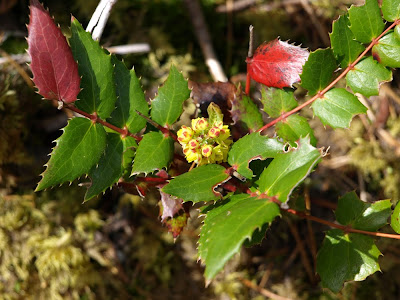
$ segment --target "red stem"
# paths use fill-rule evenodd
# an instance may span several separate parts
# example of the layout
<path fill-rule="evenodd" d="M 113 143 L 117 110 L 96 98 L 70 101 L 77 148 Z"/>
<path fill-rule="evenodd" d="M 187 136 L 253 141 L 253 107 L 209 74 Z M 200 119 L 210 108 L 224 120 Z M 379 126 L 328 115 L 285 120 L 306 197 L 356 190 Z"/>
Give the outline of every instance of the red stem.
<path fill-rule="evenodd" d="M 101 124 L 119 133 L 123 136 L 129 136 L 133 138 L 137 141 L 139 142 L 142 138 L 131 133 L 126 129 L 122 129 L 111 124 L 97 117 L 96 115 L 85 112 L 72 105 L 68 104 L 64 104 L 64 107 L 81 115 L 93 121 Z"/>
<path fill-rule="evenodd" d="M 342 230 L 346 233 L 357 233 L 378 237 L 382 237 L 400 240 L 400 235 L 396 234 L 390 234 L 378 232 L 373 232 L 355 229 L 350 227 L 338 224 L 310 215 L 305 214 L 304 212 L 300 212 L 292 209 L 286 209 L 280 208 L 284 210 L 289 213 L 300 217 L 306 219 L 323 224 L 327 225 L 328 226 Z"/>
<path fill-rule="evenodd" d="M 400 24 L 400 19 L 393 23 L 384 31 L 376 38 L 372 40 L 372 41 L 364 51 L 358 56 L 356 60 L 352 63 L 334 80 L 325 88 L 310 99 L 305 102 L 299 106 L 290 111 L 283 114 L 281 116 L 260 128 L 256 131 L 260 132 L 274 125 L 280 121 L 284 119 L 312 103 L 319 98 L 322 98 L 327 91 L 328 91 L 353 68 L 369 51 L 374 45 L 376 45 L 383 36 L 396 25 Z"/>
<path fill-rule="evenodd" d="M 247 66 L 246 81 L 245 91 L 246 95 L 249 95 L 250 93 L 251 78 L 249 73 L 248 70 L 248 64 Z"/>

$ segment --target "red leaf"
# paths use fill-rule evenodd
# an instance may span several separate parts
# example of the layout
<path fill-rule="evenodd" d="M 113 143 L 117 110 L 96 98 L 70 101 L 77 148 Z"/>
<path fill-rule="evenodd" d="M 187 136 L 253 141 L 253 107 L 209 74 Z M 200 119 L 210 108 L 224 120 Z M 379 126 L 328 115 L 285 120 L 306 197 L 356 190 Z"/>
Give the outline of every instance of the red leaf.
<path fill-rule="evenodd" d="M 303 66 L 309 55 L 309 52 L 305 49 L 291 45 L 289 43 L 280 41 L 278 38 L 274 40 L 263 44 L 258 47 L 254 53 L 253 57 L 246 59 L 247 66 L 247 70 L 252 79 L 267 86 L 279 88 L 290 87 L 295 83 L 299 81 Z"/>
<path fill-rule="evenodd" d="M 80 77 L 78 73 L 78 66 L 74 59 L 70 48 L 64 36 L 49 14 L 37 0 L 30 0 L 30 22 L 28 26 L 28 52 L 31 58 L 31 62 L 30 66 L 34 76 L 33 81 L 37 86 L 39 94 L 48 99 L 62 101 L 66 103 L 71 103 L 75 101 L 80 90 Z"/>

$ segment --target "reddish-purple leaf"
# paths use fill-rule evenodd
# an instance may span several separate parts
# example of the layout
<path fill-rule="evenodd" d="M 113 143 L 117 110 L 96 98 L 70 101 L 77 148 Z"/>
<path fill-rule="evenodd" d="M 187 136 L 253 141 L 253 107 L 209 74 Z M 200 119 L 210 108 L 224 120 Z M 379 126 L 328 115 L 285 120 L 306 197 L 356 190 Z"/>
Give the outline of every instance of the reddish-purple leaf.
<path fill-rule="evenodd" d="M 40 94 L 47 99 L 62 101 L 66 103 L 71 103 L 75 101 L 80 90 L 80 77 L 78 73 L 78 67 L 73 57 L 72 52 L 64 36 L 49 14 L 37 0 L 30 0 L 30 22 L 28 26 L 28 52 L 31 58 L 31 62 L 30 66 L 33 74 L 33 80 L 37 87 Z"/>
<path fill-rule="evenodd" d="M 161 217 L 161 221 L 164 222 L 166 218 L 171 217 L 169 218 L 173 218 L 175 214 L 176 214 L 183 208 L 182 203 L 183 205 L 183 200 L 175 197 L 170 196 L 170 195 L 160 191 L 161 197 L 162 213 Z"/>
<path fill-rule="evenodd" d="M 302 68 L 309 55 L 307 50 L 276 39 L 275 40 L 262 44 L 257 48 L 252 57 L 246 59 L 247 66 L 247 70 L 251 78 L 269 87 L 274 87 L 278 88 L 291 87 L 296 82 L 300 81 L 300 75 L 302 72 Z"/>

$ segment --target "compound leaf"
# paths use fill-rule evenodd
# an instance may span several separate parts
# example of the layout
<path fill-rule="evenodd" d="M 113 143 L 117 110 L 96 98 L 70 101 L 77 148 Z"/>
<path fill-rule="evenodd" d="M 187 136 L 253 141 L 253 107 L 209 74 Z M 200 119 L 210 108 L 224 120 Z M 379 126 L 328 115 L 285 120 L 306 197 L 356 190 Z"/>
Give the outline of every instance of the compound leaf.
<path fill-rule="evenodd" d="M 390 33 L 381 38 L 377 44 L 373 46 L 372 53 L 374 58 L 383 65 L 394 68 L 400 68 L 400 39 L 396 38 L 394 33 L 390 31 Z"/>
<path fill-rule="evenodd" d="M 353 228 L 368 231 L 375 231 L 387 224 L 387 220 L 391 214 L 391 204 L 390 200 L 383 200 L 372 203 L 367 203 L 360 200 L 354 191 L 349 193 L 348 193 L 339 199 L 337 208 L 335 213 L 336 215 L 337 221 L 343 225 L 350 226 Z"/>
<path fill-rule="evenodd" d="M 397 0 L 383 0 L 382 3 L 381 9 L 383 14 L 383 16 L 387 21 L 392 22 L 400 18 L 400 2 Z"/>
<path fill-rule="evenodd" d="M 400 201 L 399 201 L 396 206 L 391 217 L 391 226 L 392 228 L 395 232 L 400 234 Z"/>
<path fill-rule="evenodd" d="M 245 136 L 240 139 L 233 144 L 228 157 L 228 161 L 231 166 L 236 169 L 238 173 L 245 177 L 251 179 L 253 176 L 253 171 L 249 168 L 249 164 L 252 160 L 259 159 L 273 158 L 278 154 L 283 152 L 284 145 L 276 139 L 269 138 L 265 136 L 261 135 L 257 132 Z"/>
<path fill-rule="evenodd" d="M 354 39 L 354 35 L 350 29 L 350 22 L 347 14 L 341 16 L 333 22 L 333 27 L 331 35 L 330 33 L 330 38 L 333 52 L 337 60 L 339 61 L 342 68 L 345 68 L 356 59 L 361 52 L 365 49 L 363 45 L 359 42 Z"/>
<path fill-rule="evenodd" d="M 354 68 L 347 73 L 346 77 L 347 85 L 351 87 L 354 92 L 360 93 L 368 97 L 374 95 L 379 95 L 379 87 L 382 82 L 392 80 L 392 72 L 376 61 L 371 57 L 369 57 L 356 64 Z"/>
<path fill-rule="evenodd" d="M 124 169 L 123 166 L 123 155 L 126 150 L 124 140 L 127 139 L 134 139 L 130 137 L 121 138 L 120 134 L 108 132 L 106 139 L 106 146 L 105 151 L 101 158 L 96 166 L 92 167 L 89 173 L 89 176 L 91 180 L 91 184 L 87 191 L 85 195 L 85 201 L 89 200 L 95 196 L 103 192 L 117 182 L 123 174 Z"/>
<path fill-rule="evenodd" d="M 362 43 L 368 43 L 381 34 L 385 26 L 381 16 L 380 7 L 379 9 L 378 1 L 374 0 L 366 0 L 364 5 L 360 6 L 356 6 L 352 5 L 348 12 L 351 25 L 350 28 L 354 35 L 356 40 Z"/>
<path fill-rule="evenodd" d="M 97 41 L 93 40 L 91 35 L 83 29 L 82 25 L 73 17 L 71 27 L 72 35 L 69 41 L 71 46 L 74 57 L 78 62 L 78 66 L 79 72 L 82 77 L 81 84 L 82 89 L 79 95 L 79 100 L 75 102 L 76 106 L 86 112 L 91 114 L 96 112 L 99 117 L 103 119 L 108 118 L 115 107 L 116 98 L 116 94 L 114 82 L 113 66 L 111 62 L 111 56 L 106 54 Z"/>
<path fill-rule="evenodd" d="M 374 238 L 361 234 L 351 233 L 347 234 L 338 229 L 332 229 L 327 232 L 321 248 L 317 256 L 317 271 L 321 277 L 322 285 L 336 293 L 340 291 L 345 281 L 353 280 L 357 281 L 361 281 L 370 275 L 380 270 L 378 259 L 381 253 L 374 243 Z"/>
<path fill-rule="evenodd" d="M 293 143 L 303 137 L 309 136 L 311 145 L 316 146 L 317 141 L 311 128 L 306 118 L 303 117 L 296 114 L 294 114 L 281 121 L 276 124 L 276 131 L 277 135 L 287 142 Z"/>
<path fill-rule="evenodd" d="M 209 281 L 222 269 L 224 265 L 234 254 L 238 252 L 246 239 L 250 239 L 254 231 L 263 227 L 266 223 L 270 224 L 280 213 L 278 205 L 272 202 L 252 197 L 248 195 L 241 194 L 233 196 L 219 204 L 217 203 L 212 209 L 208 211 L 201 230 L 199 241 L 199 257 L 206 266 L 205 273 L 206 280 Z"/>
<path fill-rule="evenodd" d="M 230 176 L 227 173 L 225 167 L 215 164 L 208 164 L 196 168 L 188 172 L 178 176 L 173 179 L 166 185 L 162 189 L 163 192 L 182 199 L 186 202 L 189 201 L 195 202 L 217 200 L 221 198 L 220 193 L 216 192 L 214 189 L 223 182 L 229 179 Z"/>
<path fill-rule="evenodd" d="M 274 87 L 278 88 L 289 87 L 300 80 L 299 75 L 306 60 L 309 54 L 307 50 L 276 39 L 274 40 L 263 44 L 258 47 L 251 58 L 246 58 L 247 70 L 252 79 L 269 87 Z"/>
<path fill-rule="evenodd" d="M 149 173 L 167 167 L 172 159 L 173 158 L 174 144 L 172 138 L 164 136 L 161 132 L 150 132 L 145 134 L 140 142 L 137 150 L 135 159 L 133 164 L 132 169 L 131 175 L 142 173 Z"/>
<path fill-rule="evenodd" d="M 263 88 L 261 92 L 262 96 L 260 100 L 264 107 L 264 111 L 272 118 L 276 118 L 286 112 L 290 111 L 298 105 L 293 95 L 293 91 L 288 89 L 283 89 L 269 88 L 265 89 Z"/>
<path fill-rule="evenodd" d="M 257 106 L 251 99 L 249 96 L 242 94 L 244 95 L 237 96 L 232 103 L 231 115 L 234 122 L 239 124 L 243 126 L 247 130 L 251 132 L 255 131 L 262 127 L 263 123 L 262 116 Z"/>
<path fill-rule="evenodd" d="M 169 75 L 166 81 L 163 86 L 158 89 L 158 94 L 155 98 L 151 103 L 151 117 L 154 121 L 162 126 L 169 125 L 173 124 L 179 117 L 182 113 L 183 109 L 183 102 L 189 98 L 190 92 L 188 88 L 188 82 L 184 78 L 182 74 L 172 64 Z"/>
<path fill-rule="evenodd" d="M 56 141 L 56 145 L 51 155 L 42 179 L 37 186 L 36 191 L 42 190 L 54 185 L 63 183 L 67 181 L 72 181 L 82 175 L 87 174 L 90 170 L 99 160 L 106 146 L 106 133 L 102 125 L 95 123 L 88 119 L 82 118 L 72 118 L 64 129 L 64 133 Z"/>
<path fill-rule="evenodd" d="M 300 75 L 301 79 L 301 86 L 309 91 L 309 95 L 313 95 L 325 88 L 330 82 L 332 77 L 333 73 L 337 67 L 336 59 L 335 58 L 332 49 L 328 48 L 329 49 L 319 49 L 311 53 L 308 59 L 303 68 L 303 73 Z"/>
<path fill-rule="evenodd" d="M 261 175 L 258 181 L 259 191 L 263 193 L 266 192 L 268 196 L 274 196 L 281 201 L 284 202 L 288 201 L 290 194 L 298 184 L 304 180 L 304 179 L 312 170 L 321 157 L 321 152 L 310 144 L 309 137 L 306 137 L 299 140 L 297 148 L 293 148 L 287 153 L 278 154 Z"/>
<path fill-rule="evenodd" d="M 116 90 L 117 98 L 115 110 L 112 112 L 111 116 L 108 120 L 108 122 L 120 128 L 126 127 L 131 133 L 136 133 L 145 127 L 146 123 L 145 119 L 137 114 L 136 111 L 138 111 L 147 116 L 148 116 L 149 108 L 140 84 L 139 80 L 136 75 L 134 69 L 128 70 L 124 63 L 116 58 L 115 56 L 112 56 L 112 62 L 114 66 L 114 71 Z"/>
<path fill-rule="evenodd" d="M 322 98 L 318 98 L 312 105 L 313 110 L 315 115 L 319 117 L 321 121 L 324 125 L 329 125 L 334 128 L 348 128 L 352 119 L 354 115 L 362 113 L 366 113 L 367 109 L 354 95 L 344 89 L 340 88 L 334 88 L 327 92 Z"/>
<path fill-rule="evenodd" d="M 78 71 L 78 66 L 74 59 L 70 48 L 66 40 L 59 27 L 57 27 L 49 14 L 37 0 L 31 0 L 30 5 L 30 22 L 28 26 L 28 52 L 31 58 L 31 62 L 30 67 L 33 74 L 33 80 L 38 90 L 39 94 L 48 99 L 62 101 L 67 103 L 71 103 L 75 101 L 80 90 L 80 77 Z"/>

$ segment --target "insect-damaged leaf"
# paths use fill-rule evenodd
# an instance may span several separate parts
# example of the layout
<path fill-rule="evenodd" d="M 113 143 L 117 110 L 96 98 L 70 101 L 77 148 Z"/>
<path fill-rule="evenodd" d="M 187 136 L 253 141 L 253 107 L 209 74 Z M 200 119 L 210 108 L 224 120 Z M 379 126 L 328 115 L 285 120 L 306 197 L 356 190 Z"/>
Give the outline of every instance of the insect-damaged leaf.
<path fill-rule="evenodd" d="M 308 137 L 298 140 L 298 147 L 293 149 L 287 153 L 278 154 L 261 175 L 258 181 L 259 189 L 262 193 L 266 192 L 268 196 L 274 196 L 282 202 L 287 202 L 291 193 L 297 185 L 301 183 L 304 179 L 312 170 L 321 157 L 320 151 L 311 145 Z"/>
<path fill-rule="evenodd" d="M 207 214 L 201 229 L 198 252 L 201 260 L 206 265 L 205 274 L 206 280 L 209 281 L 222 269 L 224 265 L 233 255 L 239 251 L 241 246 L 246 239 L 250 239 L 254 231 L 262 228 L 264 224 L 270 224 L 280 213 L 278 205 L 265 199 L 258 199 L 244 194 L 240 194 L 231 197 L 231 198 L 207 208 Z"/>
<path fill-rule="evenodd" d="M 31 0 L 30 7 L 30 22 L 28 28 L 28 52 L 31 58 L 31 62 L 30 67 L 33 74 L 33 80 L 42 96 L 48 99 L 62 101 L 67 103 L 71 103 L 75 101 L 80 90 L 80 77 L 78 73 L 78 66 L 74 59 L 66 40 L 59 27 L 56 26 L 53 20 L 48 13 L 37 0 Z"/>
<path fill-rule="evenodd" d="M 57 144 L 52 152 L 51 157 L 48 163 L 42 179 L 37 186 L 36 191 L 42 190 L 55 185 L 63 183 L 67 181 L 72 181 L 80 176 L 88 173 L 93 166 L 99 161 L 100 157 L 103 152 L 106 145 L 106 133 L 102 125 L 95 123 L 88 119 L 78 117 L 70 120 L 63 133 L 59 139 L 56 140 Z"/>
<path fill-rule="evenodd" d="M 247 66 L 247 70 L 252 79 L 269 87 L 274 87 L 278 88 L 289 87 L 300 80 L 299 74 L 302 72 L 302 68 L 309 55 L 307 50 L 276 39 L 274 40 L 263 44 L 258 47 L 254 53 L 253 57 L 246 59 Z"/>
<path fill-rule="evenodd" d="M 283 143 L 275 139 L 260 135 L 260 133 L 256 132 L 250 134 L 243 137 L 233 144 L 231 149 L 229 153 L 228 161 L 230 165 L 231 165 L 243 176 L 250 179 L 253 177 L 253 173 L 249 166 L 250 162 L 255 159 L 260 159 L 273 158 L 278 154 L 283 152 L 284 147 Z"/>
<path fill-rule="evenodd" d="M 218 200 L 221 195 L 213 189 L 229 178 L 229 176 L 224 167 L 216 164 L 208 164 L 196 168 L 191 171 L 178 176 L 171 180 L 168 184 L 163 187 L 162 191 L 166 193 L 182 199 L 186 202 L 187 201 L 197 202 Z"/>

